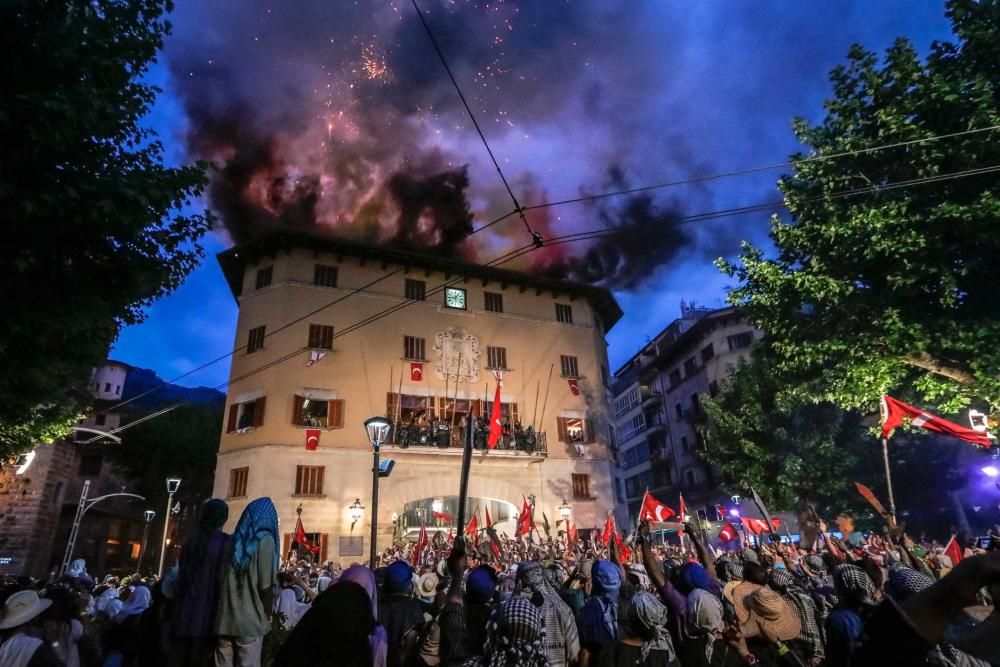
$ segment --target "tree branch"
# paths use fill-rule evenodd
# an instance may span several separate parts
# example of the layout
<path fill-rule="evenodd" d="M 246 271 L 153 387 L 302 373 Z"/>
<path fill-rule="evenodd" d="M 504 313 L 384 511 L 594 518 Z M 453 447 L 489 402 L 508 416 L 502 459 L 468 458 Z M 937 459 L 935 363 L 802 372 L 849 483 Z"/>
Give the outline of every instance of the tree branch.
<path fill-rule="evenodd" d="M 941 361 L 924 352 L 920 352 L 903 357 L 903 361 L 908 364 L 915 367 L 952 380 L 962 385 L 970 385 L 974 383 L 975 379 L 972 373 L 964 369 L 948 365 Z"/>

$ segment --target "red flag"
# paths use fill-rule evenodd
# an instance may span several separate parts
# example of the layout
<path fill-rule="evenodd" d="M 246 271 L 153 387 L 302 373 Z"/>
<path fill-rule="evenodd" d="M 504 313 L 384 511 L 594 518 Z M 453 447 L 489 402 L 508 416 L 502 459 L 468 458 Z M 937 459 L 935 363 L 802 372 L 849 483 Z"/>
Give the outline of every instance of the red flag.
<path fill-rule="evenodd" d="M 442 512 L 433 512 L 433 518 L 450 522 L 454 522 L 454 516 L 448 513 Z"/>
<path fill-rule="evenodd" d="M 663 522 L 674 515 L 674 512 L 668 507 L 656 499 L 646 490 L 642 503 L 639 515 L 640 521 Z"/>
<path fill-rule="evenodd" d="M 771 519 L 771 523 L 773 528 L 773 531 L 769 531 L 769 532 L 778 531 L 780 528 L 781 522 L 779 518 L 775 517 Z"/>
<path fill-rule="evenodd" d="M 567 519 L 567 538 L 570 545 L 574 544 L 577 540 L 577 528 L 573 525 L 569 519 Z"/>
<path fill-rule="evenodd" d="M 494 400 L 491 412 L 489 433 L 487 443 L 490 449 L 495 448 L 499 441 L 502 434 L 501 411 L 501 397 L 502 375 L 497 374 L 497 383 Z"/>
<path fill-rule="evenodd" d="M 485 518 L 486 526 L 487 528 L 491 528 L 493 527 L 493 523 L 490 515 L 488 510 L 488 506 L 484 508 L 485 512 Z"/>
<path fill-rule="evenodd" d="M 421 525 L 416 543 L 412 556 L 411 565 L 415 568 L 419 566 L 422 553 L 428 544 L 428 540 L 425 527 L 422 523 Z"/>
<path fill-rule="evenodd" d="M 575 396 L 580 396 L 580 391 L 578 381 L 577 379 L 569 379 L 567 380 L 571 393 Z"/>
<path fill-rule="evenodd" d="M 620 561 L 623 563 L 627 563 L 631 555 L 632 550 L 626 546 L 620 533 L 616 530 L 614 533 L 614 541 L 620 557 Z"/>
<path fill-rule="evenodd" d="M 411 362 L 410 367 L 411 381 L 417 382 L 422 381 L 422 368 L 423 364 L 420 362 Z"/>
<path fill-rule="evenodd" d="M 904 418 L 909 418 L 911 425 L 946 435 L 952 436 L 977 445 L 988 448 L 993 444 L 990 438 L 985 434 L 940 418 L 901 402 L 887 395 L 882 396 L 882 437 L 887 438 L 895 428 L 902 425 Z"/>
<path fill-rule="evenodd" d="M 515 537 L 519 537 L 525 535 L 529 535 L 531 531 L 534 527 L 531 518 L 531 507 L 523 496 L 523 501 L 522 508 L 517 520 L 517 524 L 516 528 Z"/>
<path fill-rule="evenodd" d="M 479 542 L 478 527 L 478 507 L 464 530 L 465 535 L 471 535 L 474 543 L 477 547 Z"/>
<path fill-rule="evenodd" d="M 744 517 L 741 520 L 745 528 L 756 536 L 767 530 L 767 524 L 764 520 Z"/>
<path fill-rule="evenodd" d="M 681 521 L 687 521 L 687 512 L 685 503 L 682 494 L 679 494 L 679 516 Z"/>
<path fill-rule="evenodd" d="M 598 540 L 607 547 L 615 531 L 615 528 L 613 516 L 609 513 L 607 517 L 604 529 Z"/>
<path fill-rule="evenodd" d="M 487 506 L 483 509 L 485 510 L 486 533 L 490 537 L 491 549 L 495 557 L 500 558 L 501 556 L 501 552 L 499 544 L 499 537 L 494 528 L 493 527 L 493 523 Z"/>
<path fill-rule="evenodd" d="M 318 448 L 321 432 L 319 429 L 306 429 L 305 433 L 306 437 L 305 444 L 305 449 L 309 451 L 314 451 Z"/>
<path fill-rule="evenodd" d="M 294 541 L 301 547 L 305 549 L 310 553 L 315 555 L 319 553 L 320 549 L 319 545 L 313 545 L 307 538 L 300 516 L 298 516 L 296 525 Z"/>
<path fill-rule="evenodd" d="M 738 539 L 738 534 L 734 526 L 727 522 L 724 525 L 720 531 L 718 537 L 724 544 Z"/>
<path fill-rule="evenodd" d="M 962 550 L 956 540 L 953 534 L 944 550 L 944 554 L 949 557 L 953 566 L 957 565 L 963 558 Z"/>

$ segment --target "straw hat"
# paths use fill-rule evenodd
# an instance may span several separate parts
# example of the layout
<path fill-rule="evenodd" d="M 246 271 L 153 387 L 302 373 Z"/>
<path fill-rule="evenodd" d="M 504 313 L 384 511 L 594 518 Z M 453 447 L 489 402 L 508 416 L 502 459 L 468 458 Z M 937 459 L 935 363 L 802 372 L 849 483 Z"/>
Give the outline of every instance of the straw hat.
<path fill-rule="evenodd" d="M 47 599 L 40 599 L 36 591 L 26 590 L 11 594 L 5 602 L 0 619 L 0 630 L 4 630 L 14 628 L 24 624 L 36 617 L 52 605 L 52 601 Z"/>
<path fill-rule="evenodd" d="M 432 573 L 424 573 L 419 579 L 417 586 L 417 593 L 419 597 L 426 599 L 433 599 L 436 594 L 436 590 L 440 580 L 436 574 Z"/>
<path fill-rule="evenodd" d="M 782 641 L 786 641 L 796 638 L 801 632 L 801 623 L 798 615 L 778 593 L 767 587 L 759 587 L 745 599 L 751 611 L 751 617 L 749 621 L 741 626 L 741 633 L 746 637 L 752 637 L 761 634 L 765 634 L 769 637 Z"/>
<path fill-rule="evenodd" d="M 749 582 L 739 581 L 732 581 L 726 583 L 723 590 L 724 595 L 734 606 L 737 618 L 741 624 L 746 623 L 750 618 L 752 614 L 749 603 L 749 596 L 763 586 Z"/>

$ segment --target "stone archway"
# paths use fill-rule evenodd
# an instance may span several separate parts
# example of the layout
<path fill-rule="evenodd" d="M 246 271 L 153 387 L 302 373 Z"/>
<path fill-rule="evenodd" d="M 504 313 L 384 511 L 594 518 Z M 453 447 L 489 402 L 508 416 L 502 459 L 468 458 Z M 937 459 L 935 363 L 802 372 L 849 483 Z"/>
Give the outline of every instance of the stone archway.
<path fill-rule="evenodd" d="M 458 485 L 456 478 L 453 484 L 443 484 L 441 475 L 422 475 L 397 484 L 387 484 L 380 491 L 380 508 L 384 507 L 386 512 L 396 511 L 408 502 L 433 497 L 456 495 Z M 470 498 L 484 498 L 517 505 L 525 492 L 522 488 L 501 478 L 472 475 L 469 480 L 468 494 Z"/>

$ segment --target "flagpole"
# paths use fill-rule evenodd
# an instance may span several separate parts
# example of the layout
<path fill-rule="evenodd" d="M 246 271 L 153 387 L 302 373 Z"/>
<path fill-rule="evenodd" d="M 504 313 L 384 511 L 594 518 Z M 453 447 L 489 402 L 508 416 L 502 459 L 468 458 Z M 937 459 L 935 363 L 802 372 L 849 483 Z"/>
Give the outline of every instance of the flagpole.
<path fill-rule="evenodd" d="M 550 371 L 547 385 L 546 392 L 543 403 L 541 416 L 539 422 L 539 426 L 536 430 L 536 432 L 541 429 L 544 424 L 544 417 L 546 410 L 547 405 L 547 401 L 551 384 L 551 379 L 554 369 L 554 363 L 550 365 Z"/>
<path fill-rule="evenodd" d="M 458 516 L 458 524 L 456 537 L 452 548 L 464 548 L 465 512 L 465 506 L 467 502 L 468 494 L 468 484 L 471 466 L 473 438 L 472 419 L 466 420 L 465 437 L 460 482 Z"/>
<path fill-rule="evenodd" d="M 882 447 L 884 467 L 888 493 L 889 505 L 889 511 L 895 522 L 896 510 L 894 499 L 894 494 L 890 470 L 888 452 L 887 437 L 882 437 Z"/>

